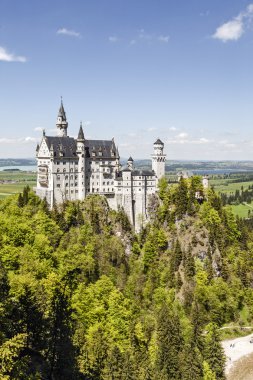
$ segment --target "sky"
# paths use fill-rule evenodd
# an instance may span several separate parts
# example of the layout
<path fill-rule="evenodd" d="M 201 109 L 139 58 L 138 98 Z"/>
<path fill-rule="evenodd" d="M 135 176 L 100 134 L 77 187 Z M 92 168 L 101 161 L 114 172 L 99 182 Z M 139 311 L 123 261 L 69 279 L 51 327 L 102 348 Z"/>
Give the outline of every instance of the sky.
<path fill-rule="evenodd" d="M 253 160 L 253 1 L 237 0 L 24 0 L 0 0 L 0 157 L 27 158 L 35 157 L 35 149 L 44 128 L 47 135 L 56 135 L 56 120 L 62 96 L 69 125 L 68 136 L 77 136 L 81 120 L 84 127 L 85 139 L 114 139 L 119 148 L 121 157 L 150 158 L 155 140 L 159 137 L 164 143 L 167 160 Z"/>

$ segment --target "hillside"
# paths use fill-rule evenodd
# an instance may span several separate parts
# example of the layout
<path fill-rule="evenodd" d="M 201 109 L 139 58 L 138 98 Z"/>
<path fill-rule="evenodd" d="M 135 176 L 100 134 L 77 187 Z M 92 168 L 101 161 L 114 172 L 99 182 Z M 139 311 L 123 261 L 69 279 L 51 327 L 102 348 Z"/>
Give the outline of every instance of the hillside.
<path fill-rule="evenodd" d="M 14 195 L 0 201 L 0 300 L 1 314 L 0 355 L 3 359 L 0 370 L 0 379 L 136 379 L 165 380 L 174 379 L 191 380 L 224 379 L 225 358 L 220 343 L 219 328 L 227 324 L 248 325 L 252 323 L 253 313 L 252 281 L 253 277 L 253 220 L 235 219 L 231 209 L 222 207 L 221 198 L 212 190 L 205 194 L 199 177 L 193 177 L 170 187 L 165 180 L 160 182 L 159 194 L 153 197 L 150 207 L 151 222 L 139 234 L 135 234 L 123 210 L 111 211 L 103 198 L 89 195 L 83 202 L 69 202 L 60 207 L 49 211 L 45 202 L 40 200 L 26 187 L 21 195 Z M 197 191 L 201 196 L 198 201 L 195 196 Z"/>

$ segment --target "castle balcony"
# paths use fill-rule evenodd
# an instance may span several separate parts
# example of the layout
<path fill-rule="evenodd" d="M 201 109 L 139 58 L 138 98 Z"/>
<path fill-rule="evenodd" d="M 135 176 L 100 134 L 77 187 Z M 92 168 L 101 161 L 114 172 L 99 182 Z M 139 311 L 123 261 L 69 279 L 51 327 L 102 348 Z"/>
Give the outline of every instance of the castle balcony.
<path fill-rule="evenodd" d="M 38 167 L 38 172 L 39 176 L 41 174 L 47 174 L 48 172 L 48 166 L 46 165 L 41 165 L 39 166 Z"/>
<path fill-rule="evenodd" d="M 41 186 L 48 186 L 48 178 L 47 174 L 38 174 L 38 180 Z"/>

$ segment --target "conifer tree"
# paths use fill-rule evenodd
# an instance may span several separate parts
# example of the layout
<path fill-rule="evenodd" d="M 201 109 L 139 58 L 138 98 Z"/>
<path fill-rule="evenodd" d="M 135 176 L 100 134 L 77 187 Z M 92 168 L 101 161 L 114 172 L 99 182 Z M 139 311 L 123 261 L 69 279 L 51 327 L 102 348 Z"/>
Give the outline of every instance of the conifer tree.
<path fill-rule="evenodd" d="M 174 380 L 180 379 L 181 375 L 180 366 L 180 360 L 179 355 L 183 347 L 183 339 L 181 334 L 181 330 L 180 321 L 178 315 L 165 304 L 160 311 L 158 316 L 157 327 L 158 352 L 157 367 L 156 369 L 158 374 L 162 374 L 164 380 L 176 379 Z"/>
<path fill-rule="evenodd" d="M 195 264 L 194 259 L 192 255 L 192 248 L 190 245 L 189 247 L 186 253 L 185 252 L 184 262 L 185 274 L 188 280 L 194 277 L 195 273 Z"/>
<path fill-rule="evenodd" d="M 183 178 L 181 178 L 179 182 L 178 188 L 177 188 L 175 196 L 175 204 L 176 208 L 175 212 L 177 217 L 180 219 L 185 215 L 187 211 L 188 199 L 188 190 L 187 181 Z"/>
<path fill-rule="evenodd" d="M 205 337 L 204 357 L 211 369 L 215 375 L 217 380 L 225 380 L 225 357 L 223 349 L 220 343 L 220 338 L 218 328 L 216 324 L 210 323 L 207 328 L 207 333 Z"/>

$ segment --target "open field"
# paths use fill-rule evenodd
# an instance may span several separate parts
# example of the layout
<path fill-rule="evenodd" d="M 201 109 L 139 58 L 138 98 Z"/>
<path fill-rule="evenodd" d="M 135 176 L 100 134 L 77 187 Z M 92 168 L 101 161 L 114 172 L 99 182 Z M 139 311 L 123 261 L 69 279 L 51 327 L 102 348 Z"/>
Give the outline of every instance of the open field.
<path fill-rule="evenodd" d="M 31 188 L 36 185 L 36 173 L 31 172 L 13 171 L 14 172 L 8 171 L 0 171 L 0 199 L 2 199 L 9 195 L 15 194 L 16 193 L 20 193 L 26 185 L 29 185 L 30 187 Z"/>
<path fill-rule="evenodd" d="M 241 190 L 242 186 L 245 191 L 248 187 L 253 185 L 253 181 L 241 182 L 239 182 L 231 183 L 231 179 L 211 179 L 209 182 L 211 187 L 212 186 L 213 186 L 216 192 L 219 193 L 226 193 L 228 194 L 233 193 L 237 190 Z"/>

